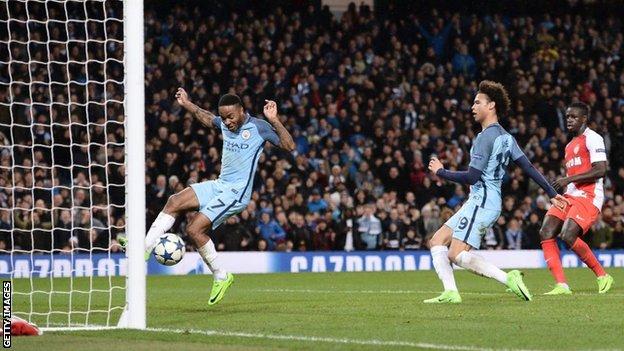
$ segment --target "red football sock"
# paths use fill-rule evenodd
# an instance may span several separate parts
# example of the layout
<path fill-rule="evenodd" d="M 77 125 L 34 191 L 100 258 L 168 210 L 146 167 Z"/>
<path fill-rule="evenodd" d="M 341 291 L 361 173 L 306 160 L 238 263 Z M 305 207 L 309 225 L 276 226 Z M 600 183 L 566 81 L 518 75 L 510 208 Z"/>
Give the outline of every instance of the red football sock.
<path fill-rule="evenodd" d="M 555 239 L 548 239 L 541 242 L 541 244 L 545 260 L 550 271 L 552 275 L 555 279 L 557 283 L 566 283 L 566 279 L 564 273 L 560 257 L 560 251 L 558 247 Z"/>
<path fill-rule="evenodd" d="M 584 241 L 579 238 L 577 238 L 571 248 L 581 259 L 588 267 L 592 269 L 596 276 L 602 276 L 606 274 L 602 266 L 595 256 L 592 251 L 589 247 Z"/>

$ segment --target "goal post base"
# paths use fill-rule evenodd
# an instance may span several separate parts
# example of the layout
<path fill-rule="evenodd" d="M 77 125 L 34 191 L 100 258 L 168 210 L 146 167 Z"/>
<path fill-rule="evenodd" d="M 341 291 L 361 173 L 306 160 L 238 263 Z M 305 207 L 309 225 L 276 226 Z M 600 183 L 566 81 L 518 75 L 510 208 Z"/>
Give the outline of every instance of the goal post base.
<path fill-rule="evenodd" d="M 128 309 L 126 304 L 117 324 L 117 327 L 120 328 L 129 328 L 128 319 Z"/>

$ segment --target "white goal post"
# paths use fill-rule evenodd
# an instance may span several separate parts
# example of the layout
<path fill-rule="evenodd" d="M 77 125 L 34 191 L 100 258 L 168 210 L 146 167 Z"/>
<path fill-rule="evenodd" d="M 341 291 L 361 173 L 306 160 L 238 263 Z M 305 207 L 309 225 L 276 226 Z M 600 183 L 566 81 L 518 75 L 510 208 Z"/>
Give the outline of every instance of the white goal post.
<path fill-rule="evenodd" d="M 145 187 L 145 146 L 144 53 L 144 29 L 143 0 L 125 0 L 124 5 L 124 36 L 125 66 L 125 87 L 126 97 L 125 101 L 126 121 L 126 139 L 126 157 L 127 173 L 126 177 L 127 219 L 127 230 L 129 241 L 128 250 L 128 269 L 126 297 L 127 319 L 122 315 L 119 326 L 133 328 L 146 328 L 146 264 L 144 260 L 144 239 L 146 226 Z"/>
<path fill-rule="evenodd" d="M 13 314 L 39 325 L 42 330 L 58 330 L 120 328 L 146 329 L 146 263 L 143 257 L 146 213 L 145 204 L 144 59 L 143 0 L 0 0 L 0 277 L 13 283 Z M 129 241 L 126 253 L 122 253 L 116 241 L 119 235 L 126 235 Z"/>

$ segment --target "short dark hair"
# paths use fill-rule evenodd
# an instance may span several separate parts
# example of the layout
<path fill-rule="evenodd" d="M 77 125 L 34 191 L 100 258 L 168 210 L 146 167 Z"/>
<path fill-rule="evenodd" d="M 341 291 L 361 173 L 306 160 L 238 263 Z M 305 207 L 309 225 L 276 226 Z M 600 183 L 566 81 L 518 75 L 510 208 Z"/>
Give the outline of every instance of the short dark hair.
<path fill-rule="evenodd" d="M 242 102 L 239 96 L 238 96 L 234 94 L 228 94 L 230 93 L 223 95 L 220 99 L 218 105 L 219 107 L 224 106 L 230 106 L 235 105 L 242 106 Z"/>
<path fill-rule="evenodd" d="M 581 102 L 574 102 L 569 105 L 569 108 L 574 108 L 578 109 L 581 113 L 583 115 L 587 118 L 589 118 L 591 110 L 589 105 L 585 103 Z"/>
<path fill-rule="evenodd" d="M 485 80 L 481 82 L 480 81 L 478 93 L 481 93 L 487 95 L 489 99 L 495 103 L 495 110 L 498 117 L 502 117 L 507 114 L 510 108 L 511 103 L 507 92 L 503 85 L 493 81 Z"/>

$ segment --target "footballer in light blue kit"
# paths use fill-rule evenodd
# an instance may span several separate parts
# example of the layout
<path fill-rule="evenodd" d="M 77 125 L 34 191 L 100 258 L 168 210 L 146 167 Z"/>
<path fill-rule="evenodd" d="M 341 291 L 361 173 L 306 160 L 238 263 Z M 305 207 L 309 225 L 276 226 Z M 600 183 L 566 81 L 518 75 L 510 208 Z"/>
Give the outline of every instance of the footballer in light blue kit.
<path fill-rule="evenodd" d="M 434 268 L 444 287 L 444 291 L 440 296 L 423 301 L 427 303 L 460 303 L 461 299 L 455 283 L 451 262 L 456 264 L 479 275 L 494 279 L 505 285 L 521 299 L 529 301 L 533 298 L 522 280 L 522 273 L 515 270 L 506 273 L 470 250 L 478 249 L 485 231 L 495 223 L 500 215 L 502 198 L 501 185 L 505 170 L 511 160 L 543 188 L 555 206 L 564 207 L 564 200 L 533 166 L 518 146 L 514 138 L 498 123 L 499 117 L 505 115 L 509 109 L 510 103 L 507 92 L 501 84 L 490 81 L 482 81 L 472 107 L 472 111 L 476 122 L 481 124 L 482 130 L 474 140 L 470 153 L 469 171 L 449 171 L 444 169 L 442 163 L 434 156 L 429 164 L 429 170 L 438 177 L 463 184 L 470 184 L 470 191 L 468 199 L 458 211 L 434 234 L 429 243 Z"/>
<path fill-rule="evenodd" d="M 218 107 L 219 117 L 202 109 L 190 101 L 184 89 L 179 88 L 175 96 L 179 104 L 196 118 L 205 126 L 220 129 L 223 139 L 221 172 L 218 179 L 194 184 L 169 198 L 164 208 L 159 214 L 149 230 L 145 240 L 147 260 L 159 237 L 168 231 L 174 224 L 176 217 L 188 211 L 200 211 L 188 224 L 185 230 L 196 246 L 200 255 L 213 274 L 214 280 L 208 304 L 213 305 L 219 302 L 235 278 L 221 267 L 215 247 L 207 233 L 222 224 L 227 218 L 244 210 L 250 200 L 257 163 L 267 141 L 288 151 L 293 151 L 295 147 L 292 137 L 280 121 L 277 112 L 277 103 L 267 100 L 263 110 L 265 117 L 268 121 L 254 117 L 244 111 L 241 100 L 237 95 L 229 94 L 221 96 Z"/>
<path fill-rule="evenodd" d="M 501 186 L 506 167 L 510 161 L 520 159 L 524 154 L 518 146 L 514 138 L 498 123 L 492 123 L 476 136 L 470 151 L 470 161 L 469 168 L 481 171 L 481 178 L 471 185 L 468 199 L 457 213 L 450 218 L 446 223 L 453 231 L 453 237 L 465 242 L 474 248 L 479 248 L 483 236 L 488 228 L 496 222 L 501 212 L 502 197 Z"/>
<path fill-rule="evenodd" d="M 267 141 L 275 145 L 280 145 L 279 137 L 268 122 L 245 114 L 243 125 L 235 132 L 229 130 L 224 124 L 220 117 L 214 117 L 213 122 L 214 127 L 222 131 L 223 140 L 221 173 L 216 180 L 202 182 L 190 185 L 199 201 L 199 211 L 212 221 L 212 229 L 218 228 L 227 218 L 244 210 L 249 202 L 251 197 L 254 177 L 258 162 L 259 156 L 262 152 Z"/>

